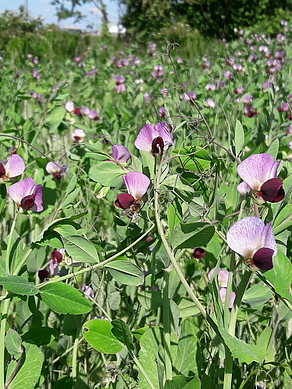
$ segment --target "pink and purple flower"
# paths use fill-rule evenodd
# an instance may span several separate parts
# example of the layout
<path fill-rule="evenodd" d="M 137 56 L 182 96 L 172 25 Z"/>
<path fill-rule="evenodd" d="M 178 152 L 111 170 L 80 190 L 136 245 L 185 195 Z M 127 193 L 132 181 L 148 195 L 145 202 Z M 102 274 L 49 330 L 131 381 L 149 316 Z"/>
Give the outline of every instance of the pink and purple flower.
<path fill-rule="evenodd" d="M 134 143 L 135 147 L 142 151 L 146 151 L 155 154 L 162 154 L 170 146 L 174 144 L 173 137 L 170 133 L 167 128 L 164 124 L 160 122 L 154 126 L 149 124 L 145 124 L 139 133 Z"/>
<path fill-rule="evenodd" d="M 237 172 L 244 182 L 239 185 L 237 189 L 242 194 L 251 190 L 257 196 L 261 197 L 264 201 L 268 201 L 274 203 L 281 201 L 284 198 L 285 194 L 282 184 L 284 183 L 277 177 L 277 172 L 280 162 L 276 162 L 272 156 L 266 152 L 262 154 L 254 154 L 247 158 L 237 166 Z"/>
<path fill-rule="evenodd" d="M 23 180 L 16 183 L 12 185 L 8 188 L 8 192 L 9 196 L 13 199 L 19 208 L 22 213 L 29 210 L 39 212 L 43 210 L 42 201 L 42 185 L 35 185 L 33 178 L 27 178 Z"/>
<path fill-rule="evenodd" d="M 15 154 L 10 156 L 7 161 L 3 162 L 4 161 L 0 162 L 0 182 L 6 181 L 12 178 L 16 177 L 20 175 L 24 172 L 25 168 L 25 165 L 23 160 L 20 156 Z"/>
<path fill-rule="evenodd" d="M 67 165 L 64 165 L 53 162 L 48 162 L 47 166 L 46 164 L 46 169 L 47 173 L 52 174 L 52 175 L 55 179 L 60 180 L 64 174 L 65 175 L 68 171 L 68 169 Z"/>
<path fill-rule="evenodd" d="M 259 269 L 265 271 L 272 269 L 273 265 L 272 259 L 277 253 L 277 246 L 270 223 L 266 225 L 264 223 L 259 217 L 247 217 L 240 220 L 233 225 L 229 230 L 226 237 L 227 243 L 231 249 L 243 257 L 251 267 L 252 269 L 257 270 Z"/>
<path fill-rule="evenodd" d="M 139 203 L 144 195 L 147 191 L 150 184 L 150 181 L 148 177 L 142 173 L 138 172 L 128 172 L 123 178 L 125 184 L 127 189 L 128 193 L 123 193 L 118 195 L 115 204 L 118 208 L 125 209 L 129 209 L 134 203 Z"/>
<path fill-rule="evenodd" d="M 120 163 L 126 163 L 129 158 L 130 158 L 130 154 L 128 150 L 125 146 L 116 144 L 118 145 L 112 145 L 112 150 L 111 157 L 116 161 Z"/>

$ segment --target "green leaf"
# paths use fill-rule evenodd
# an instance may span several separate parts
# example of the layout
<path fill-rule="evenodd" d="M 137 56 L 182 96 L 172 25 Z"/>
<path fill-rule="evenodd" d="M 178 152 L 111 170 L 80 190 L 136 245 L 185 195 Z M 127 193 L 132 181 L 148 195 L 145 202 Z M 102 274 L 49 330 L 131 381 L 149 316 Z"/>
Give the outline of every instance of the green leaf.
<path fill-rule="evenodd" d="M 158 365 L 159 362 L 162 362 L 158 352 L 159 346 L 163 343 L 161 330 L 155 327 L 151 327 L 140 337 L 140 342 L 139 361 L 150 380 L 155 388 L 159 388 Z M 149 386 L 144 376 L 139 371 L 139 389 L 149 389 Z"/>
<path fill-rule="evenodd" d="M 240 364 L 245 363 L 249 364 L 254 361 L 260 363 L 264 362 L 266 351 L 264 348 L 260 348 L 259 345 L 248 344 L 243 340 L 241 340 L 227 333 L 222 324 L 219 324 L 218 327 L 224 341 L 231 353 L 234 358 L 238 358 Z"/>
<path fill-rule="evenodd" d="M 198 223 L 180 224 L 174 228 L 171 241 L 171 245 L 175 248 L 193 248 L 199 246 L 205 246 L 212 238 L 215 232 L 214 227 L 207 223 L 199 222 Z"/>
<path fill-rule="evenodd" d="M 120 282 L 121 284 L 137 286 L 143 283 L 143 274 L 141 270 L 135 265 L 127 261 L 121 260 L 116 260 L 106 265 L 105 267 L 116 281 Z"/>
<path fill-rule="evenodd" d="M 279 149 L 279 140 L 280 139 L 276 138 L 269 147 L 267 151 L 268 155 L 269 154 L 276 160 L 278 155 Z"/>
<path fill-rule="evenodd" d="M 126 174 L 127 170 L 123 169 L 115 163 L 111 161 L 102 161 L 92 166 L 89 171 L 89 177 L 94 181 L 99 183 L 104 186 L 114 187 L 118 187 L 122 186 L 123 182 L 122 176 Z"/>
<path fill-rule="evenodd" d="M 75 174 L 73 174 L 68 185 L 66 189 L 66 195 L 67 195 L 73 191 L 76 187 L 77 183 L 77 175 Z"/>
<path fill-rule="evenodd" d="M 279 250 L 277 254 L 273 259 L 273 269 L 269 270 L 264 275 L 269 282 L 274 286 L 276 292 L 280 295 L 288 300 L 292 303 L 292 296 L 290 292 L 290 288 L 292 283 L 292 265 L 289 259 L 285 256 L 286 255 Z"/>
<path fill-rule="evenodd" d="M 290 227 L 292 224 L 292 204 L 288 204 L 284 206 L 284 207 L 279 213 L 275 219 L 273 226 L 274 235 L 276 235 Z"/>
<path fill-rule="evenodd" d="M 111 293 L 110 293 L 108 297 L 108 303 L 111 310 L 117 310 L 119 309 L 121 300 L 120 293 L 119 291 L 115 291 Z"/>
<path fill-rule="evenodd" d="M 97 350 L 102 353 L 110 354 L 114 354 L 119 352 L 122 350 L 123 346 L 119 341 L 112 332 L 113 325 L 107 320 L 103 319 L 94 319 L 84 323 L 82 328 L 83 332 L 83 335 L 85 339 L 91 346 Z"/>
<path fill-rule="evenodd" d="M 66 196 L 65 196 L 64 200 L 61 205 L 61 208 L 64 208 L 71 204 L 76 198 L 79 194 L 82 188 L 78 187 Z"/>
<path fill-rule="evenodd" d="M 251 286 L 245 293 L 243 297 L 243 302 L 248 303 L 251 307 L 255 308 L 263 306 L 273 295 L 273 292 L 261 282 Z"/>
<path fill-rule="evenodd" d="M 49 343 L 57 337 L 58 333 L 56 329 L 48 327 L 36 327 L 31 329 L 22 335 L 22 340 L 25 341 L 29 340 L 31 341 L 38 346 L 50 344 Z"/>
<path fill-rule="evenodd" d="M 60 106 L 52 109 L 46 116 L 45 123 L 49 130 L 49 131 L 53 131 L 57 129 L 62 121 L 64 117 L 66 112 L 64 108 L 65 107 Z"/>
<path fill-rule="evenodd" d="M 238 120 L 236 120 L 235 133 L 235 146 L 236 154 L 238 157 L 241 153 L 243 149 L 244 145 L 244 131 L 241 122 Z"/>
<path fill-rule="evenodd" d="M 8 352 L 11 355 L 16 359 L 18 359 L 20 357 L 21 351 L 21 346 L 22 340 L 19 334 L 14 330 L 10 328 L 9 328 L 5 337 L 5 341 L 4 342 Z"/>
<path fill-rule="evenodd" d="M 43 355 L 39 348 L 36 345 L 28 343 L 24 343 L 25 351 L 25 359 L 24 363 L 18 372 L 15 378 L 14 378 L 9 386 L 9 389 L 34 389 L 40 377 L 43 361 Z"/>
<path fill-rule="evenodd" d="M 5 277 L 0 277 L 0 283 L 4 288 L 13 293 L 21 295 L 34 295 L 38 293 L 39 292 L 38 290 L 33 284 L 28 282 L 27 280 L 22 277 L 14 275 L 9 276 Z"/>
<path fill-rule="evenodd" d="M 71 256 L 74 261 L 85 263 L 91 263 L 95 264 L 99 261 L 99 257 L 94 245 L 88 240 L 78 235 L 62 236 L 62 240 L 67 253 Z"/>
<path fill-rule="evenodd" d="M 123 320 L 119 319 L 114 319 L 111 323 L 113 327 L 112 332 L 119 341 L 125 345 L 128 349 L 133 350 L 134 348 L 133 344 L 132 335 L 129 328 Z"/>
<path fill-rule="evenodd" d="M 181 326 L 181 332 L 178 344 L 178 348 L 176 360 L 174 362 L 175 371 L 179 374 L 186 375 L 198 375 L 198 367 L 196 362 L 198 349 L 198 340 L 196 335 L 197 329 L 191 321 L 186 319 L 182 321 Z"/>
<path fill-rule="evenodd" d="M 167 380 L 165 384 L 163 389 L 201 389 L 201 382 L 199 378 L 197 377 L 178 376 L 174 376 L 172 380 Z"/>
<path fill-rule="evenodd" d="M 83 314 L 89 312 L 92 308 L 91 304 L 81 293 L 71 286 L 67 284 L 61 283 L 48 283 L 40 288 L 41 297 L 43 302 L 50 308 L 57 313 L 64 314 L 69 314 L 76 315 Z"/>
<path fill-rule="evenodd" d="M 6 271 L 6 263 L 1 257 L 0 259 L 0 277 L 7 277 L 8 275 L 8 273 Z"/>
<path fill-rule="evenodd" d="M 194 192 L 194 190 L 187 180 L 183 180 L 176 174 L 174 175 L 172 175 L 165 178 L 161 184 L 162 185 L 171 187 L 171 188 L 185 191 L 190 192 Z"/>
<path fill-rule="evenodd" d="M 77 228 L 81 228 L 73 221 L 82 217 L 88 213 L 86 212 L 82 212 L 84 213 L 74 215 L 70 217 L 66 217 L 58 219 L 55 220 L 48 224 L 44 230 L 35 238 L 34 242 L 37 243 L 42 240 L 51 238 L 53 233 L 57 234 L 54 231 L 55 228 L 62 225 L 72 225 Z"/>

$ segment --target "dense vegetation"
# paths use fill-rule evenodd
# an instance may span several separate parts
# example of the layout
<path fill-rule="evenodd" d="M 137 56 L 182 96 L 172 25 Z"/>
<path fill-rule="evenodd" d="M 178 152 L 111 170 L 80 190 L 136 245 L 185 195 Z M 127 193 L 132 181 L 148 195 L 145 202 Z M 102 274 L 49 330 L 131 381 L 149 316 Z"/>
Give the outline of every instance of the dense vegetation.
<path fill-rule="evenodd" d="M 277 24 L 274 38 L 242 30 L 235 41 L 208 41 L 195 31 L 182 45 L 122 43 L 116 39 L 70 35 L 36 22 L 30 27 L 20 24 L 13 38 L 2 32 L 2 55 L 0 65 L 0 169 L 1 257 L 0 261 L 1 309 L 0 350 L 0 388 L 81 389 L 109 388 L 114 389 L 221 389 L 289 389 L 292 385 L 291 307 L 292 152 L 291 67 L 292 54 L 290 24 L 284 19 Z M 16 15 L 5 15 L 6 20 Z"/>

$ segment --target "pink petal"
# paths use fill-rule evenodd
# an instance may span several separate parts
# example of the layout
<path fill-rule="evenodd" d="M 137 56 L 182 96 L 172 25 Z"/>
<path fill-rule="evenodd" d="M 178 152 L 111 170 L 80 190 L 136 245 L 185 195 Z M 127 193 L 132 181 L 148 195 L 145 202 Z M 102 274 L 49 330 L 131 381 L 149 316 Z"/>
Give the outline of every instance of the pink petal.
<path fill-rule="evenodd" d="M 237 166 L 237 171 L 240 177 L 250 186 L 253 191 L 259 191 L 263 183 L 269 179 L 277 177 L 277 170 L 280 162 L 275 162 L 274 158 L 269 154 L 265 153 L 263 154 L 254 154 L 247 158 Z"/>
<path fill-rule="evenodd" d="M 228 291 L 224 288 L 221 288 L 219 292 L 221 300 L 223 305 L 225 304 L 226 296 L 226 292 Z M 231 309 L 233 306 L 236 296 L 235 292 L 230 291 L 232 292 L 230 292 L 229 301 L 229 308 Z"/>
<path fill-rule="evenodd" d="M 71 101 L 67 102 L 65 105 L 65 109 L 69 112 L 73 112 L 74 108 L 74 103 Z"/>
<path fill-rule="evenodd" d="M 48 162 L 47 166 L 46 164 L 46 169 L 47 173 L 49 173 L 50 174 L 61 170 L 61 165 L 57 164 L 53 162 Z"/>
<path fill-rule="evenodd" d="M 12 178 L 20 175 L 24 172 L 25 168 L 25 164 L 23 160 L 19 155 L 16 154 L 9 157 L 5 165 L 6 175 L 8 178 Z"/>
<path fill-rule="evenodd" d="M 241 195 L 245 195 L 246 193 L 250 192 L 251 188 L 250 187 L 247 183 L 243 181 L 244 182 L 242 182 L 238 185 L 237 190 Z"/>
<path fill-rule="evenodd" d="M 174 144 L 173 140 L 173 136 L 170 133 L 167 128 L 163 123 L 160 122 L 156 124 L 155 129 L 159 134 L 159 136 L 163 139 L 164 143 L 164 149 L 165 151 L 168 147 L 169 146 Z"/>
<path fill-rule="evenodd" d="M 130 154 L 127 148 L 121 145 L 113 145 L 112 148 L 112 152 L 111 156 L 117 161 L 121 163 L 125 163 L 130 157 Z"/>
<path fill-rule="evenodd" d="M 32 208 L 31 210 L 34 211 L 39 212 L 43 210 L 42 202 L 42 185 L 38 184 L 40 185 L 35 185 L 33 189 L 33 193 L 35 196 L 35 204 Z"/>
<path fill-rule="evenodd" d="M 231 227 L 227 233 L 227 243 L 231 249 L 242 256 L 246 259 L 251 259 L 256 251 L 264 247 L 272 249 L 275 256 L 277 252 L 277 247 L 272 230 L 270 223 L 266 226 L 263 221 L 259 218 L 255 217 L 247 217 L 242 219 L 237 222 Z"/>
<path fill-rule="evenodd" d="M 33 189 L 35 185 L 34 180 L 31 178 L 27 178 L 23 180 L 16 183 L 12 185 L 8 188 L 8 193 L 11 198 L 15 201 L 17 205 L 20 205 L 22 198 L 29 195 L 33 194 Z"/>
<path fill-rule="evenodd" d="M 139 172 L 130 172 L 123 176 L 123 177 L 128 193 L 132 195 L 136 200 L 141 199 L 146 192 L 149 186 L 150 182 L 149 178 L 145 175 Z"/>
<path fill-rule="evenodd" d="M 159 134 L 157 130 L 153 126 L 149 124 L 145 124 L 141 130 L 140 131 L 134 143 L 135 147 L 140 150 L 142 151 L 146 151 L 151 152 L 153 139 L 154 139 L 159 136 Z"/>

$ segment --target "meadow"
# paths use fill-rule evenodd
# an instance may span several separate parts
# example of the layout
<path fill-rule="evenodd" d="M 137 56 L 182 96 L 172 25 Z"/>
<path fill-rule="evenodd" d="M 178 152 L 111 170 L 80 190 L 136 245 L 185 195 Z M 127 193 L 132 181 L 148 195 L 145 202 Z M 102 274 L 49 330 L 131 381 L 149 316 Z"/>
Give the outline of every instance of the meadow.
<path fill-rule="evenodd" d="M 292 48 L 289 22 L 283 21 L 275 38 L 238 30 L 238 40 L 211 42 L 196 53 L 174 43 L 158 45 L 152 41 L 146 46 L 119 42 L 84 40 L 84 45 L 70 45 L 74 55 L 63 55 L 57 41 L 58 57 L 54 57 L 54 46 L 44 39 L 42 51 L 28 51 L 29 41 L 12 40 L 0 61 L 0 166 L 1 258 L 0 262 L 1 308 L 0 351 L 0 389 L 94 389 L 99 388 L 122 389 L 287 389 L 292 388 L 291 238 L 292 218 L 291 192 L 292 184 Z"/>

